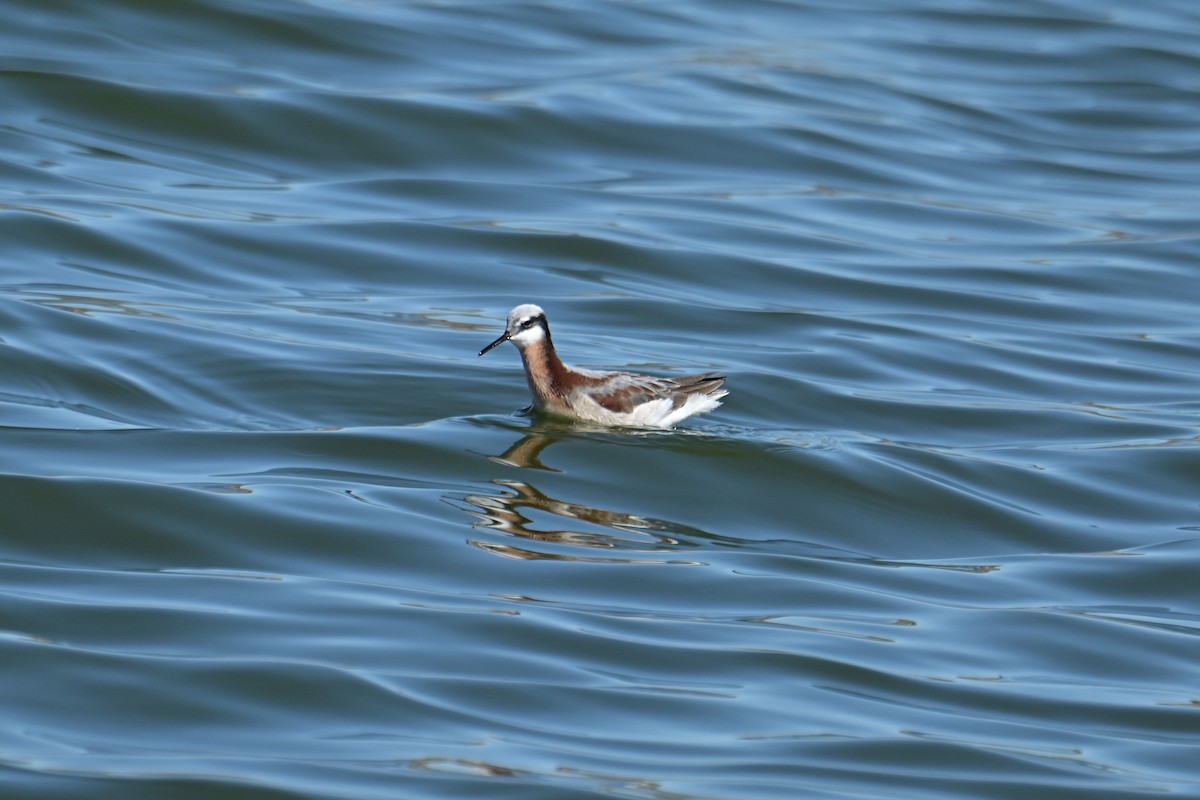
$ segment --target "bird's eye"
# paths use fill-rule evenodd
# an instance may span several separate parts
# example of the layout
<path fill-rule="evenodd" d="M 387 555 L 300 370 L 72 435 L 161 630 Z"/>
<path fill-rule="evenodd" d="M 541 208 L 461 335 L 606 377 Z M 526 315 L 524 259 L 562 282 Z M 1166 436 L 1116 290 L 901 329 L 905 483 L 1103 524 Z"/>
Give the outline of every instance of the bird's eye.
<path fill-rule="evenodd" d="M 535 321 L 531 318 L 526 319 L 521 321 L 520 326 L 521 328 L 526 330 L 532 327 Z"/>

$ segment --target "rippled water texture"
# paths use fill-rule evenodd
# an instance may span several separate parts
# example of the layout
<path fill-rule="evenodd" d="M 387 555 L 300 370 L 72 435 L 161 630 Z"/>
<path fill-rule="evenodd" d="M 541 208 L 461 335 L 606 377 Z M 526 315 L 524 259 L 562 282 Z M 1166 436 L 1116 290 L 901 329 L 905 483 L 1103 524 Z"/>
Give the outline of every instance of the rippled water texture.
<path fill-rule="evenodd" d="M 681 800 L 1200 797 L 1200 399 L 1200 221 L 1200 7 L 1190 2 L 540 2 L 8 0 L 0 36 L 0 796 L 27 798 L 288 800 L 463 797 Z M 732 392 L 721 409 L 676 431 L 603 431 L 521 414 L 529 394 L 513 347 L 476 357 L 520 301 L 545 306 L 567 362 L 664 374 L 722 370 Z"/>

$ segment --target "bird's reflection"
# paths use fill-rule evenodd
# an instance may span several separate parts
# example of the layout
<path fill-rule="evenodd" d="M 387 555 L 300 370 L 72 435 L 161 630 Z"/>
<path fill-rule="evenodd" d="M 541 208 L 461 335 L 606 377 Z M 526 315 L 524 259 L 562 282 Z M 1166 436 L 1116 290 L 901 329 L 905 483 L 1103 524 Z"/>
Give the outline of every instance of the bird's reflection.
<path fill-rule="evenodd" d="M 474 493 L 461 498 L 468 512 L 477 518 L 477 525 L 520 540 L 522 544 L 471 539 L 470 544 L 495 554 L 512 558 L 646 564 L 700 564 L 696 561 L 644 556 L 648 553 L 676 552 L 681 548 L 696 548 L 709 533 L 665 520 L 595 507 L 548 496 L 529 482 L 497 478 L 491 481 L 497 491 Z M 542 462 L 542 453 L 558 441 L 590 433 L 612 433 L 607 429 L 576 423 L 567 423 L 539 416 L 530 429 L 500 455 L 488 457 L 493 461 L 511 467 L 552 472 L 561 471 Z M 537 517 L 544 521 L 547 514 L 551 517 L 551 525 L 539 525 Z M 603 556 L 594 553 L 599 549 L 613 551 Z"/>
<path fill-rule="evenodd" d="M 472 539 L 471 544 L 494 554 L 524 559 L 573 560 L 596 562 L 675 564 L 698 564 L 698 561 L 641 557 L 633 554 L 672 552 L 684 547 L 697 546 L 692 537 L 705 534 L 669 522 L 629 513 L 603 509 L 550 497 L 526 482 L 495 478 L 492 482 L 500 491 L 467 495 L 464 499 L 480 525 L 522 540 L 522 545 Z M 550 514 L 557 526 L 546 529 L 536 529 L 534 515 Z M 579 547 L 615 551 L 610 555 L 602 556 L 580 553 Z"/>
<path fill-rule="evenodd" d="M 510 466 L 558 472 L 559 470 L 544 465 L 540 459 L 541 453 L 548 447 L 562 439 L 562 435 L 539 431 L 530 433 L 523 436 L 499 456 L 493 456 L 491 460 Z"/>

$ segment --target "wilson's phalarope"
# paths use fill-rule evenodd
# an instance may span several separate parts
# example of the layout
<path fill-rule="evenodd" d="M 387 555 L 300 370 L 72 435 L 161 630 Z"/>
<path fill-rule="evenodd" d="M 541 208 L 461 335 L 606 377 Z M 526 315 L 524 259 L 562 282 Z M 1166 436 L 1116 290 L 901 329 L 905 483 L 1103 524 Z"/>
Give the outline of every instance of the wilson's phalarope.
<path fill-rule="evenodd" d="M 534 304 L 516 306 L 508 315 L 505 332 L 479 352 L 480 357 L 506 341 L 511 341 L 520 350 L 534 407 L 546 413 L 604 425 L 650 427 L 669 427 L 693 415 L 714 410 L 728 393 L 720 388 L 726 377 L 712 372 L 670 378 L 664 378 L 620 372 L 599 372 L 569 367 L 562 362 L 555 351 L 544 310 Z"/>

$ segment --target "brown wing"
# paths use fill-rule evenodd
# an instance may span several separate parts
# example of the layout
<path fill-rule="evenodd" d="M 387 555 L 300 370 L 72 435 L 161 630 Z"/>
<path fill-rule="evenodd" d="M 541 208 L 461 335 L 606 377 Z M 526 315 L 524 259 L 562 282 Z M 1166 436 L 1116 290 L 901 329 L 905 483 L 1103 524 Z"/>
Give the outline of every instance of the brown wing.
<path fill-rule="evenodd" d="M 597 403 L 608 410 L 619 413 L 626 412 L 643 403 L 658 398 L 670 397 L 675 408 L 682 406 L 688 396 L 696 393 L 708 394 L 718 389 L 727 378 L 716 373 L 700 373 L 672 379 L 626 374 L 613 375 L 602 385 L 598 385 L 591 395 Z"/>

